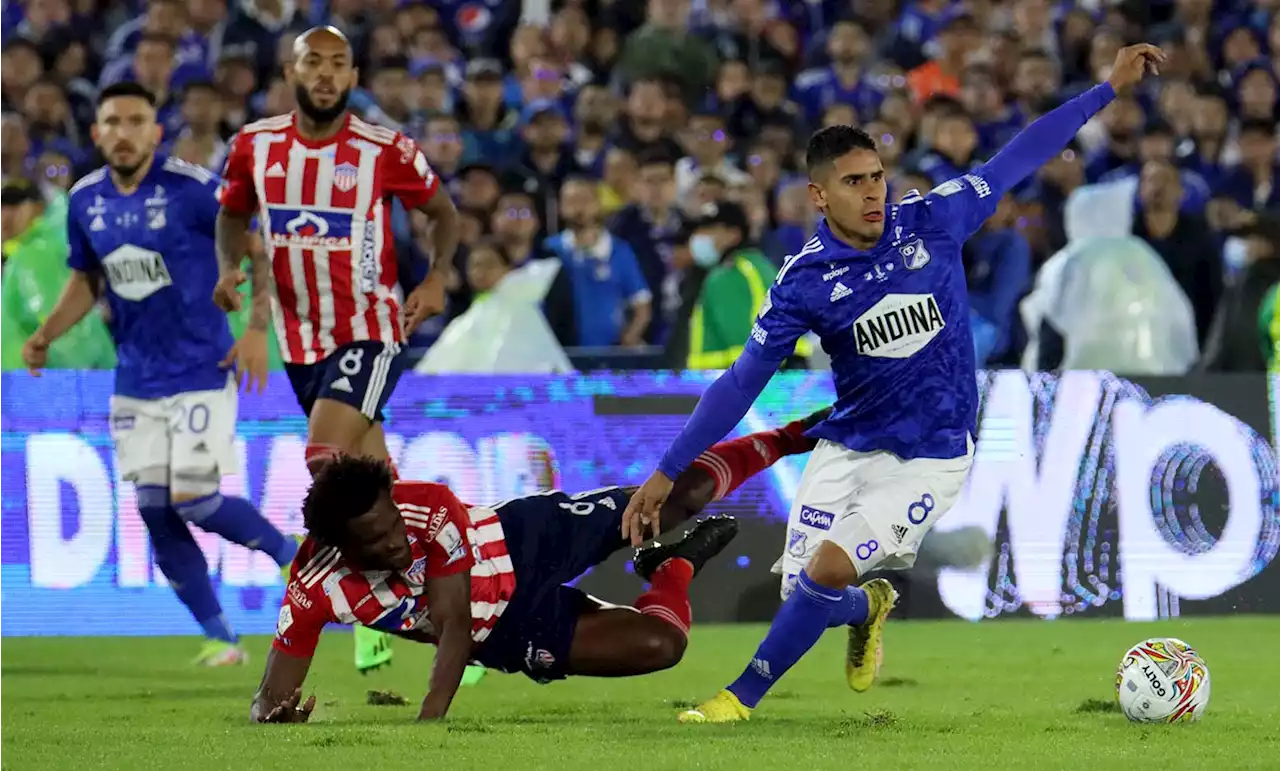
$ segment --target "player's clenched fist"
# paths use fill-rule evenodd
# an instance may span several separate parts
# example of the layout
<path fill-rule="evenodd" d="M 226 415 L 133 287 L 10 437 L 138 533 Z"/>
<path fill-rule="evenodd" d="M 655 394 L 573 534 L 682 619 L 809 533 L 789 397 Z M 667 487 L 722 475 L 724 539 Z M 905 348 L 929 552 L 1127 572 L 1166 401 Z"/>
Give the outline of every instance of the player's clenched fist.
<path fill-rule="evenodd" d="M 31 375 L 39 376 L 40 370 L 46 366 L 48 357 L 49 342 L 42 330 L 38 330 L 24 343 L 21 354 L 23 361 Z"/>
<path fill-rule="evenodd" d="M 623 515 L 622 526 L 622 534 L 624 538 L 629 538 L 632 544 L 638 547 L 646 540 L 645 525 L 649 526 L 654 537 L 658 536 L 661 530 L 660 519 L 661 508 L 669 496 L 673 486 L 673 481 L 660 471 L 655 471 L 645 483 L 633 494 Z"/>
<path fill-rule="evenodd" d="M 1108 81 L 1116 92 L 1119 93 L 1139 83 L 1148 71 L 1155 75 L 1159 74 L 1159 65 L 1167 60 L 1167 55 L 1157 46 L 1143 43 L 1124 47 L 1118 53 Z"/>

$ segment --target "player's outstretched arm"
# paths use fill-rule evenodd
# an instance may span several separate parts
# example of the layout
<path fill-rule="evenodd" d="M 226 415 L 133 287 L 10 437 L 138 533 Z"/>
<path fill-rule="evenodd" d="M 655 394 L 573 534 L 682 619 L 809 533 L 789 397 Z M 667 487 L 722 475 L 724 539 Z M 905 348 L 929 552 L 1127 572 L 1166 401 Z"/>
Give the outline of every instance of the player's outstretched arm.
<path fill-rule="evenodd" d="M 966 191 L 947 202 L 958 209 L 939 212 L 941 218 L 956 235 L 966 238 L 978 229 L 993 212 L 1003 195 L 1059 154 L 1086 123 L 1114 100 L 1117 94 L 1126 92 L 1143 79 L 1146 72 L 1158 73 L 1158 65 L 1166 59 L 1164 52 L 1153 44 L 1139 44 L 1120 49 L 1109 79 L 1063 104 L 1034 121 L 1016 136 L 988 162 L 976 170 L 936 188 L 930 198 L 931 203 L 938 204 L 957 192 Z"/>
<path fill-rule="evenodd" d="M 428 578 L 425 584 L 431 624 L 439 633 L 438 647 L 433 665 L 428 692 L 423 702 L 418 720 L 433 720 L 444 718 L 459 687 L 471 654 L 472 642 L 471 634 L 470 583 L 470 571 L 463 571 L 436 578 Z"/>
<path fill-rule="evenodd" d="M 54 307 L 46 319 L 24 344 L 22 352 L 23 361 L 34 376 L 46 365 L 49 346 L 82 320 L 96 305 L 98 283 L 96 277 L 88 273 L 72 269 L 71 275 Z"/>
<path fill-rule="evenodd" d="M 311 656 L 301 657 L 287 654 L 273 648 L 268 655 L 263 678 L 252 702 L 250 717 L 253 722 L 270 723 L 307 722 L 315 705 L 315 695 L 302 702 L 302 689 L 311 661 Z"/>
<path fill-rule="evenodd" d="M 623 515 L 621 534 L 637 547 L 646 540 L 646 524 L 655 538 L 661 532 L 660 512 L 672 489 L 675 480 L 695 459 L 732 430 L 745 415 L 781 364 L 781 360 L 766 358 L 748 348 L 703 394 L 684 428 L 670 446 L 650 478 L 633 494 Z"/>
<path fill-rule="evenodd" d="M 1109 104 L 1117 94 L 1126 92 L 1140 81 L 1147 71 L 1158 72 L 1158 65 L 1167 58 L 1162 50 L 1151 44 L 1139 44 L 1120 49 L 1108 80 L 1042 116 L 1021 132 L 985 166 L 982 175 L 992 187 L 997 199 L 1061 152 L 1087 121 Z"/>

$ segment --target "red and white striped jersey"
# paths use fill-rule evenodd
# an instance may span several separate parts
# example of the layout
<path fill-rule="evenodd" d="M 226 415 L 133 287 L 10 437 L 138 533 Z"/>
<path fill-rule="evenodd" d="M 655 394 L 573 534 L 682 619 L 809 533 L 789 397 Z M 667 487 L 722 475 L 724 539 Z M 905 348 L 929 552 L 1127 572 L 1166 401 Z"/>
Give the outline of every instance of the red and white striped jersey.
<path fill-rule="evenodd" d="M 406 571 L 358 571 L 335 548 L 321 545 L 309 537 L 303 542 L 291 567 L 290 578 L 278 618 L 274 648 L 292 656 L 311 657 L 326 623 L 359 624 L 388 631 L 416 631 L 437 636 L 429 618 L 425 581 L 469 570 L 471 579 L 471 607 L 474 643 L 482 643 L 492 632 L 515 591 L 516 579 L 498 516 L 492 509 L 478 507 L 468 510 L 445 485 L 420 482 L 397 482 L 392 493 L 406 526 L 414 561 Z"/>
<path fill-rule="evenodd" d="M 397 264 L 393 243 L 389 197 L 398 197 L 409 210 L 423 206 L 436 194 L 440 184 L 415 141 L 397 132 L 368 123 L 349 114 L 337 135 L 317 142 L 299 136 L 293 113 L 256 121 L 242 128 L 231 144 L 218 197 L 222 208 L 240 217 L 257 214 L 274 275 L 273 316 L 281 354 L 286 363 L 309 364 L 322 360 L 343 344 L 360 341 L 402 342 L 400 307 L 396 294 Z"/>

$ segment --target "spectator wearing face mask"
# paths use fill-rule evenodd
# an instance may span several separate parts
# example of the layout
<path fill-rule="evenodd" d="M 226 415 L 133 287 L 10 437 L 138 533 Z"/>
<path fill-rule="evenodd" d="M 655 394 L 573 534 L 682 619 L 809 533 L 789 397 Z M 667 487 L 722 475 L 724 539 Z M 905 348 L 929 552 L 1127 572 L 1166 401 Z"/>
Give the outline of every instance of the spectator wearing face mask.
<path fill-rule="evenodd" d="M 726 369 L 736 360 L 749 336 L 760 333 L 752 326 L 765 301 L 778 269 L 750 240 L 750 225 L 745 211 L 736 203 L 724 202 L 708 209 L 692 226 L 689 247 L 694 263 L 708 272 L 692 312 L 689 324 L 689 349 L 687 364 L 688 369 Z M 797 355 L 807 355 L 808 345 L 803 340 L 797 347 Z"/>

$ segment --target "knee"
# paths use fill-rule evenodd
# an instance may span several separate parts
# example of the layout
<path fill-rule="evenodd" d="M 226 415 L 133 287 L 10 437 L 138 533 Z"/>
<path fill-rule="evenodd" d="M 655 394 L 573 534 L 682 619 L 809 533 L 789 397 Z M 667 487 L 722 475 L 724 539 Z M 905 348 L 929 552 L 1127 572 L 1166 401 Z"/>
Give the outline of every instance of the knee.
<path fill-rule="evenodd" d="M 858 577 L 857 569 L 843 548 L 830 541 L 824 541 L 818 548 L 806 567 L 805 572 L 814 583 L 830 589 L 842 590 L 854 583 Z"/>
<path fill-rule="evenodd" d="M 687 646 L 687 638 L 684 633 L 668 624 L 664 624 L 662 629 L 646 635 L 639 641 L 641 648 L 639 654 L 648 665 L 647 671 L 656 671 L 674 667 L 682 658 Z"/>

